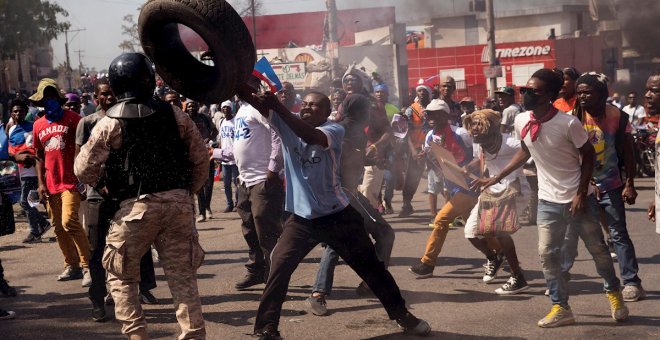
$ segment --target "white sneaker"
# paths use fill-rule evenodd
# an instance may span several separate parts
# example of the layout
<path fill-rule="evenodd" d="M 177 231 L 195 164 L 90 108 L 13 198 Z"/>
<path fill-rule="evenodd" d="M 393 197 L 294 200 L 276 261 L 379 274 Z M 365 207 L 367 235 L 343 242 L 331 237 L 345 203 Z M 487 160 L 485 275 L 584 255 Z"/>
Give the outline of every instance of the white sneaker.
<path fill-rule="evenodd" d="M 82 284 L 81 282 L 82 287 L 90 287 L 92 283 L 92 280 L 91 275 L 89 269 L 83 269 L 83 273 Z"/>
<path fill-rule="evenodd" d="M 206 215 L 208 219 L 212 219 L 213 217 L 213 215 L 210 209 L 206 209 Z"/>
<path fill-rule="evenodd" d="M 206 217 L 202 215 L 198 215 L 197 219 L 196 220 L 197 223 L 205 222 L 206 221 Z"/>

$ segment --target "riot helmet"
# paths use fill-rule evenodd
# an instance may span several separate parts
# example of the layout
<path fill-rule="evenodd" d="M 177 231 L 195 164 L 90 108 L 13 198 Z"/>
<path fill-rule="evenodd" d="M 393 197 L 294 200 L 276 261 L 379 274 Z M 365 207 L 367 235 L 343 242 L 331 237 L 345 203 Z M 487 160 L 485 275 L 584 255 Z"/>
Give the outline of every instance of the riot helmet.
<path fill-rule="evenodd" d="M 118 102 L 133 100 L 140 102 L 148 99 L 152 97 L 156 86 L 154 65 L 145 55 L 138 53 L 124 53 L 113 60 L 109 67 L 108 76 L 110 84 L 117 98 Z"/>

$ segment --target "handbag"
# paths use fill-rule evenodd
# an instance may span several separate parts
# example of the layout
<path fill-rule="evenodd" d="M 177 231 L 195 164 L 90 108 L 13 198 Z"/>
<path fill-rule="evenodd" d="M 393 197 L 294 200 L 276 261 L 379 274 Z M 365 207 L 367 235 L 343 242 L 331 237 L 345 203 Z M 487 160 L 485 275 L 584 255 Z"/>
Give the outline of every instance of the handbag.
<path fill-rule="evenodd" d="M 506 189 L 498 193 L 494 193 L 488 190 L 484 190 L 479 197 L 479 217 L 477 235 L 488 236 L 495 236 L 501 233 L 512 234 L 516 232 L 520 227 L 516 207 L 516 198 L 520 193 L 520 187 L 518 179 L 509 184 Z M 483 149 L 481 155 L 481 172 L 484 173 L 485 166 L 483 157 Z"/>

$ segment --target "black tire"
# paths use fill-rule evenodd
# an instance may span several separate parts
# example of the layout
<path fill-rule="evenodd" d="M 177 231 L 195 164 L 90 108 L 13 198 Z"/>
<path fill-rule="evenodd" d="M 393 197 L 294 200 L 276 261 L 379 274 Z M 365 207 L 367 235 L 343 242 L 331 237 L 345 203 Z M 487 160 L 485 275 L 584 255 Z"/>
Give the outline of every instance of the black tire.
<path fill-rule="evenodd" d="M 237 85 L 247 80 L 253 69 L 256 59 L 256 52 L 249 31 L 236 11 L 224 0 L 149 0 L 142 8 L 138 21 L 138 28 L 140 40 L 145 53 L 155 64 L 157 72 L 169 86 L 186 97 L 205 103 L 217 103 L 228 99 L 236 93 Z M 215 56 L 213 66 L 206 65 L 190 54 L 184 45 L 179 34 L 177 24 L 181 24 L 190 28 L 202 37 L 208 46 L 211 55 Z"/>

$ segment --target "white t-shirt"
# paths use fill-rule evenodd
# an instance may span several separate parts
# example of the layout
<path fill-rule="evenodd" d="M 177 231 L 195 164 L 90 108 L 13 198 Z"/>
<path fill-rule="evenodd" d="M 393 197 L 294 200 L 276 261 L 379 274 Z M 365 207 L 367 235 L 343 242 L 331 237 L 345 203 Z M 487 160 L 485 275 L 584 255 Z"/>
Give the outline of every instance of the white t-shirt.
<path fill-rule="evenodd" d="M 229 120 L 223 119 L 218 129 L 219 133 L 218 137 L 220 142 L 221 148 L 226 154 L 233 154 L 233 149 L 235 130 L 234 126 L 235 124 L 235 119 L 233 118 Z M 228 159 L 221 162 L 224 165 L 233 165 L 237 163 L 232 159 Z"/>
<path fill-rule="evenodd" d="M 510 127 L 514 124 L 515 118 L 522 110 L 521 106 L 515 103 L 514 103 L 503 110 L 502 114 L 501 125 L 504 125 Z"/>
<path fill-rule="evenodd" d="M 488 170 L 491 177 L 493 177 L 502 172 L 502 171 L 510 162 L 521 147 L 521 141 L 507 133 L 502 134 L 503 142 L 499 150 L 495 156 L 483 150 L 484 156 L 485 166 Z M 499 193 L 503 191 L 513 182 L 519 177 L 522 176 L 522 167 L 512 172 L 499 182 L 488 188 L 489 191 L 493 193 Z M 474 155 L 478 160 L 481 155 L 482 149 L 479 144 L 474 144 Z"/>
<path fill-rule="evenodd" d="M 522 129 L 530 119 L 531 110 L 518 114 L 514 124 L 516 137 L 525 143 L 536 165 L 538 177 L 539 189 L 538 198 L 546 201 L 556 203 L 570 203 L 577 192 L 579 186 L 581 173 L 581 162 L 579 149 L 588 141 L 588 136 L 580 121 L 574 116 L 559 112 L 550 120 L 542 124 L 536 142 L 531 142 L 531 132 L 528 132 L 524 139 L 520 138 Z M 589 186 L 590 193 L 594 190 Z"/>
<path fill-rule="evenodd" d="M 269 170 L 278 173 L 283 170 L 283 162 L 281 146 L 281 142 L 276 132 L 272 129 L 268 120 L 249 104 L 245 104 L 240 107 L 234 119 L 234 133 L 233 150 L 235 161 L 239 169 L 239 180 L 249 187 L 265 181 Z"/>
<path fill-rule="evenodd" d="M 623 111 L 629 115 L 629 120 L 631 124 L 638 125 L 642 123 L 641 120 L 642 118 L 646 117 L 646 113 L 644 107 L 640 105 L 635 106 L 637 107 L 632 107 L 629 105 L 627 105 L 622 108 Z"/>

